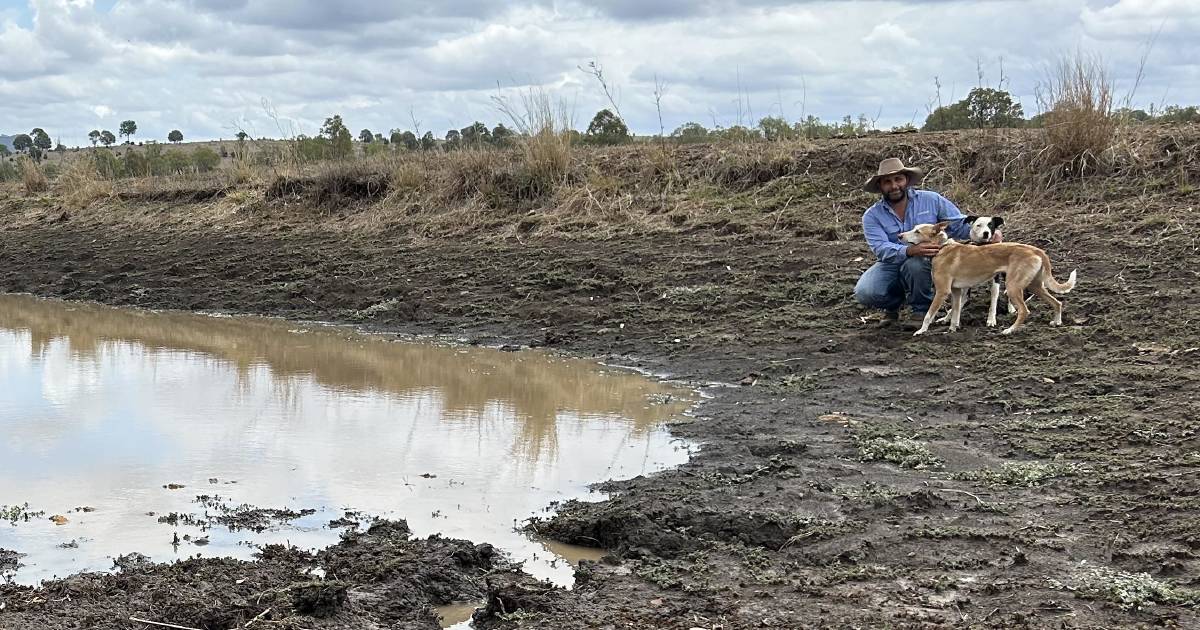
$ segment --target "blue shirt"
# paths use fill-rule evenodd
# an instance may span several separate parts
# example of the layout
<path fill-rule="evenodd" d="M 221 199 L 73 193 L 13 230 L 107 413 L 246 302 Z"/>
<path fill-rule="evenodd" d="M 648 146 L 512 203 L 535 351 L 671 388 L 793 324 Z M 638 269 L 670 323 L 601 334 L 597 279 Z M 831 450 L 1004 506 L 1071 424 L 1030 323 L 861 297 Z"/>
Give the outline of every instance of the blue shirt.
<path fill-rule="evenodd" d="M 883 198 L 866 210 L 862 219 L 865 239 L 879 261 L 894 264 L 902 264 L 907 258 L 906 249 L 908 245 L 900 242 L 898 235 L 911 229 L 919 224 L 932 224 L 945 220 L 954 221 L 945 229 L 952 239 L 969 240 L 970 228 L 960 210 L 949 200 L 934 191 L 906 188 L 908 199 L 904 220 L 899 219 L 889 204 Z"/>

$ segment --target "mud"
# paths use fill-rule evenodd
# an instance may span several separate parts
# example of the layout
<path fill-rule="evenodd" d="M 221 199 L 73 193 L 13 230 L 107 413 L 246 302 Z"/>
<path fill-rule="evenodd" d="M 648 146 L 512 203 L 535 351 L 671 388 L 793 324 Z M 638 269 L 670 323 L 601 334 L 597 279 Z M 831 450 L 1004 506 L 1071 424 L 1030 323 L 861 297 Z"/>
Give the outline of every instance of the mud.
<path fill-rule="evenodd" d="M 605 547 L 609 557 L 580 565 L 574 590 L 553 589 L 512 571 L 496 571 L 477 546 L 455 540 L 402 541 L 392 534 L 355 537 L 316 557 L 275 549 L 255 563 L 209 560 L 68 578 L 37 590 L 5 587 L 0 627 L 133 627 L 123 620 L 135 612 L 207 629 L 244 623 L 267 608 L 295 627 L 422 627 L 431 604 L 487 599 L 476 626 L 537 628 L 1060 627 L 1197 626 L 1200 588 L 1200 437 L 1197 433 L 1200 328 L 1196 237 L 1179 223 L 1200 201 L 1191 184 L 1148 192 L 1135 184 L 1094 180 L 1006 206 L 1006 236 L 1048 249 L 1059 278 L 1077 267 L 1080 286 L 1066 297 L 1065 327 L 1050 327 L 1048 310 L 1034 300 L 1029 326 L 1010 338 L 985 327 L 982 291 L 967 304 L 962 331 L 913 339 L 910 330 L 878 327 L 877 316 L 854 305 L 850 290 L 871 257 L 854 226 L 858 214 L 804 234 L 718 228 L 574 240 L 419 239 L 402 230 L 353 231 L 277 211 L 217 225 L 173 221 L 152 229 L 114 219 L 76 218 L 58 222 L 61 210 L 8 200 L 14 226 L 0 234 L 0 289 L 128 306 L 255 313 L 356 323 L 375 329 L 444 335 L 467 343 L 545 346 L 714 385 L 696 417 L 672 430 L 705 446 L 679 470 L 604 485 L 615 497 L 600 503 L 568 503 L 529 526 L 539 534 L 569 543 Z M 296 586 L 314 563 L 328 571 L 322 586 Z M 186 204 L 137 212 L 188 212 Z M 826 200 L 797 201 L 815 210 Z"/>

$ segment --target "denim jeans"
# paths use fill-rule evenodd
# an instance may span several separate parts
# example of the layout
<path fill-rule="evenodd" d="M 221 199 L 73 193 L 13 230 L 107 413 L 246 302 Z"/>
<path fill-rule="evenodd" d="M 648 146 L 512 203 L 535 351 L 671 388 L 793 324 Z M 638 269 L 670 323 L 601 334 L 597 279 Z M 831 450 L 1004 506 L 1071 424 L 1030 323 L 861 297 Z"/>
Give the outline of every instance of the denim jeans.
<path fill-rule="evenodd" d="M 932 259 L 928 257 L 910 257 L 900 264 L 877 262 L 864 272 L 855 286 L 855 299 L 865 306 L 882 309 L 886 311 L 897 311 L 907 302 L 915 314 L 922 315 L 929 309 L 934 293 L 932 283 Z"/>

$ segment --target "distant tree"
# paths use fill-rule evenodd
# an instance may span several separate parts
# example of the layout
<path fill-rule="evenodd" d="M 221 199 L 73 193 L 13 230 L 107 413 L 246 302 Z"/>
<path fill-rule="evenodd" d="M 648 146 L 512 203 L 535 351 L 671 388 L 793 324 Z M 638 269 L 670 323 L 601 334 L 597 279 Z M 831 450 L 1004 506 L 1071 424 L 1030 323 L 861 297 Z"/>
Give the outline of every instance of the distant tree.
<path fill-rule="evenodd" d="M 49 135 L 41 128 L 34 128 L 30 133 L 33 145 L 42 151 L 48 151 L 53 147 L 53 143 Z"/>
<path fill-rule="evenodd" d="M 502 123 L 495 125 L 491 132 L 492 142 L 498 146 L 507 146 L 512 143 L 512 141 L 516 134 Z"/>
<path fill-rule="evenodd" d="M 606 145 L 619 144 L 629 141 L 631 137 L 624 121 L 609 109 L 602 109 L 594 116 L 587 129 L 586 134 L 587 139 L 592 143 Z"/>
<path fill-rule="evenodd" d="M 363 129 L 360 131 L 359 138 L 360 142 L 367 143 L 373 142 L 374 138 L 374 134 L 368 129 Z"/>
<path fill-rule="evenodd" d="M 1155 122 L 1170 123 L 1181 123 L 1200 122 L 1200 110 L 1195 106 L 1182 107 L 1178 105 L 1170 105 L 1163 109 L 1161 113 L 1154 117 Z"/>
<path fill-rule="evenodd" d="M 168 140 L 173 143 L 177 143 L 181 142 L 184 138 L 182 132 L 178 130 L 172 130 L 168 135 Z"/>
<path fill-rule="evenodd" d="M 5 157 L 11 155 L 11 153 L 7 145 L 3 144 L 0 144 L 0 157 Z"/>
<path fill-rule="evenodd" d="M 132 120 L 127 120 L 120 123 L 119 129 L 118 133 L 126 138 L 126 140 L 130 140 L 131 136 L 136 134 L 137 128 L 136 122 Z"/>
<path fill-rule="evenodd" d="M 100 142 L 106 146 L 106 147 L 110 146 L 116 142 L 116 137 L 111 131 L 107 130 L 103 130 L 100 134 Z"/>
<path fill-rule="evenodd" d="M 460 148 L 462 141 L 460 130 L 451 129 L 446 132 L 445 141 L 443 145 L 443 149 L 448 151 Z"/>
<path fill-rule="evenodd" d="M 478 147 L 491 142 L 491 133 L 484 123 L 477 121 L 471 125 L 460 130 L 463 146 Z"/>
<path fill-rule="evenodd" d="M 243 130 L 239 130 L 236 135 L 236 139 L 240 142 L 245 142 L 249 138 L 249 134 Z"/>
<path fill-rule="evenodd" d="M 390 131 L 389 138 L 392 145 L 403 145 L 403 133 L 400 129 L 394 128 Z"/>
<path fill-rule="evenodd" d="M 796 135 L 795 131 L 789 123 L 781 117 L 769 116 L 761 119 L 757 125 L 762 132 L 764 137 L 769 141 L 776 141 L 790 139 Z"/>
<path fill-rule="evenodd" d="M 740 125 L 736 125 L 731 127 L 713 132 L 713 135 L 723 140 L 735 142 L 749 142 L 763 139 L 760 129 L 755 128 L 750 128 Z"/>
<path fill-rule="evenodd" d="M 352 155 L 354 150 L 351 134 L 338 114 L 327 118 L 321 129 L 321 136 L 328 140 L 332 157 L 343 159 Z"/>
<path fill-rule="evenodd" d="M 671 138 L 683 143 L 703 142 L 708 140 L 710 133 L 704 126 L 696 122 L 687 122 L 674 130 L 671 134 Z"/>
<path fill-rule="evenodd" d="M 421 142 L 413 132 L 409 131 L 405 131 L 400 134 L 400 144 L 408 150 L 416 150 L 421 148 Z"/>
<path fill-rule="evenodd" d="M 937 108 L 928 116 L 922 129 L 928 131 L 975 128 L 1019 127 L 1025 123 L 1023 111 L 1021 105 L 1013 102 L 1010 94 L 1006 91 L 980 87 L 973 89 L 966 98 L 954 104 Z"/>
<path fill-rule="evenodd" d="M 437 147 L 437 143 L 431 131 L 427 131 L 420 139 L 420 149 L 426 151 L 431 150 Z"/>
<path fill-rule="evenodd" d="M 98 130 L 93 130 L 89 132 L 88 136 L 94 148 L 99 141 L 102 133 Z"/>
<path fill-rule="evenodd" d="M 19 134 L 12 138 L 12 147 L 18 152 L 28 152 L 34 145 L 32 138 L 27 134 Z"/>
<path fill-rule="evenodd" d="M 390 139 L 377 132 L 374 135 L 374 139 L 376 143 L 384 144 L 385 145 L 389 144 Z"/>

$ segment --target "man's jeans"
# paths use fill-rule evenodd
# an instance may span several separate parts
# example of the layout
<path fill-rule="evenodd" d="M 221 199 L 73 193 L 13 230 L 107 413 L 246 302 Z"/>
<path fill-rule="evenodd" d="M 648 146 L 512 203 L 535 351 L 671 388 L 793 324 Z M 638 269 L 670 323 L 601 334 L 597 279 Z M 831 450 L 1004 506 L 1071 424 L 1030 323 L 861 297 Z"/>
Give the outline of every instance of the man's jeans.
<path fill-rule="evenodd" d="M 929 309 L 934 293 L 932 283 L 932 257 L 910 257 L 900 264 L 877 262 L 864 272 L 858 281 L 855 290 L 855 296 L 858 302 L 869 307 L 882 309 L 886 311 L 898 311 L 906 301 L 911 307 L 914 314 L 922 315 Z"/>

